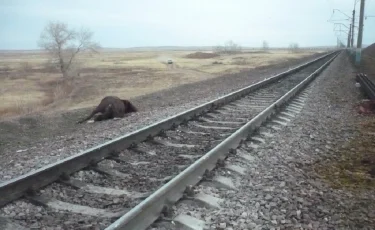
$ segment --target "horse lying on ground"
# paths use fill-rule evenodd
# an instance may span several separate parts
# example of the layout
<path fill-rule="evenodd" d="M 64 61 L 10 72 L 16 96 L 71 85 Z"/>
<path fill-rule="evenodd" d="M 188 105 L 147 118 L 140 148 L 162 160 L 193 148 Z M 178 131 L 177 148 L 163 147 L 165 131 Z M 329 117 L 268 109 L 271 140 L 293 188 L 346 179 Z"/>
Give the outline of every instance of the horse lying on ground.
<path fill-rule="evenodd" d="M 126 100 L 122 100 L 119 98 L 115 96 L 107 96 L 102 99 L 100 103 L 93 111 L 89 116 L 82 120 L 76 123 L 82 123 L 89 120 L 94 117 L 94 122 L 116 118 L 122 118 L 124 117 L 126 113 L 136 112 L 138 111 L 137 109 L 130 101 Z"/>

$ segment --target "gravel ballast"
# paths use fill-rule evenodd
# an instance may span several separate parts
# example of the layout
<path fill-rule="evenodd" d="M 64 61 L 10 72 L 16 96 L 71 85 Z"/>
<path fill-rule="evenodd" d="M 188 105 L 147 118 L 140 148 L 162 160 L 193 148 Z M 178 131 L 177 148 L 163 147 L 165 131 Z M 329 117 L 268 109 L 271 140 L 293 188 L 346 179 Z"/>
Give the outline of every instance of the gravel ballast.
<path fill-rule="evenodd" d="M 1 137 L 0 156 L 7 161 L 0 161 L 0 182 L 8 180 L 28 172 L 72 155 L 76 154 L 85 149 L 96 146 L 110 140 L 158 121 L 238 89 L 261 80 L 272 75 L 276 74 L 316 58 L 323 54 L 315 54 L 309 57 L 298 60 L 290 60 L 284 63 L 266 67 L 258 68 L 240 73 L 216 78 L 201 82 L 185 85 L 136 98 L 130 100 L 139 108 L 140 112 L 131 115 L 123 119 L 100 122 L 92 124 L 77 125 L 76 121 L 90 113 L 91 109 L 83 110 L 51 115 L 37 115 L 24 117 L 13 121 L 4 121 L 0 123 L 0 133 Z"/>
<path fill-rule="evenodd" d="M 323 171 L 316 170 L 319 166 L 330 167 L 340 158 L 341 151 L 359 133 L 358 122 L 363 118 L 358 115 L 354 107 L 362 98 L 359 89 L 355 87 L 353 70 L 345 53 L 341 53 L 321 75 L 311 84 L 311 92 L 300 114 L 273 137 L 267 139 L 266 143 L 260 145 L 258 149 L 248 152 L 254 159 L 245 166 L 237 157 L 229 157 L 226 162 L 233 162 L 247 168 L 246 176 L 235 176 L 239 181 L 234 180 L 238 190 L 215 189 L 211 195 L 224 199 L 219 210 L 209 210 L 192 206 L 177 205 L 176 213 L 184 213 L 205 221 L 211 229 L 350 229 L 375 229 L 375 187 L 357 187 L 350 189 L 344 186 L 335 188 L 325 177 Z M 370 185 L 375 178 L 365 175 Z M 215 173 L 221 175 L 225 169 L 219 168 Z M 356 154 L 356 150 L 363 147 L 351 148 L 352 154 Z M 159 226 L 153 229 L 171 229 Z M 197 191 L 203 190 L 196 186 Z"/>
<path fill-rule="evenodd" d="M 76 205 L 89 206 L 79 210 L 101 209 L 111 213 L 131 208 L 140 202 L 139 195 L 149 194 L 168 181 L 216 145 L 223 137 L 223 133 L 228 135 L 234 131 L 210 129 L 202 129 L 191 124 L 217 127 L 217 124 L 208 124 L 203 121 L 195 120 L 167 132 L 163 135 L 139 144 L 134 147 L 120 152 L 118 157 L 101 161 L 96 167 L 75 173 L 71 176 L 74 186 L 66 186 L 67 180 L 63 183 L 53 183 L 36 192 L 36 196 L 43 196 L 42 200 L 58 200 L 58 202 L 71 202 L 66 207 Z M 218 110 L 231 113 L 229 114 L 218 114 L 214 120 L 222 121 L 224 117 L 240 117 L 245 120 L 249 120 L 308 76 L 329 58 L 326 58 L 273 84 L 258 90 L 235 102 L 247 104 L 246 106 L 225 105 Z M 56 214 L 54 208 L 45 208 L 39 211 L 45 215 L 55 217 L 55 222 L 41 218 L 40 222 L 35 220 L 36 212 L 28 213 L 15 219 L 12 213 L 21 213 L 25 211 L 19 207 L 19 201 L 7 205 L 0 210 L 0 214 L 10 218 L 23 226 L 31 224 L 37 225 L 44 229 L 48 229 L 55 225 L 62 226 L 67 229 L 80 228 L 81 223 L 87 227 L 87 223 L 81 216 L 79 220 L 73 217 L 67 222 L 66 212 L 57 211 L 63 215 Z M 191 131 L 192 132 L 203 131 L 209 135 L 187 134 L 181 130 Z M 231 124 L 231 128 L 239 128 L 242 124 Z M 258 105 L 258 107 L 247 109 L 253 105 Z M 110 192 L 111 187 L 118 190 Z M 104 172 L 113 172 L 109 176 Z M 100 221 L 96 220 L 93 227 Z M 178 147 L 169 145 L 175 143 Z M 178 146 L 183 144 L 191 146 Z M 36 210 L 36 206 L 30 209 Z M 79 190 L 73 189 L 78 186 Z M 263 105 L 259 107 L 259 102 Z M 170 143 L 165 145 L 160 143 Z M 223 176 L 228 175 L 223 172 Z M 100 187 L 104 187 L 106 192 Z"/>

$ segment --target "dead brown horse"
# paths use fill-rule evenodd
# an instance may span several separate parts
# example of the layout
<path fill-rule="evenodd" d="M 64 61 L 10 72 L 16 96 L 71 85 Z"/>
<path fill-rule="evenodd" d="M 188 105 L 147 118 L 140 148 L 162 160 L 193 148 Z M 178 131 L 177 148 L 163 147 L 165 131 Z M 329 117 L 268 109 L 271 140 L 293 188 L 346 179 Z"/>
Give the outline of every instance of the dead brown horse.
<path fill-rule="evenodd" d="M 94 117 L 94 121 L 99 121 L 116 118 L 120 118 L 124 117 L 126 113 L 137 112 L 137 109 L 130 101 L 126 100 L 122 100 L 119 98 L 115 96 L 107 96 L 102 99 L 100 103 L 89 116 L 82 120 L 77 123 L 82 123 Z M 99 113 L 101 114 L 97 115 L 95 115 Z"/>

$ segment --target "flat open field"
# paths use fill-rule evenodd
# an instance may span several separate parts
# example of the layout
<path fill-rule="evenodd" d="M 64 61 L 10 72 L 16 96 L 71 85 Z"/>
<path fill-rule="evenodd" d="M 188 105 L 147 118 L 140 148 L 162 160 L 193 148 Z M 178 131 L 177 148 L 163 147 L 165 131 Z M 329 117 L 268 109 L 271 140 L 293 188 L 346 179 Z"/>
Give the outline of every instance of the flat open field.
<path fill-rule="evenodd" d="M 77 65 L 74 79 L 66 83 L 61 83 L 62 75 L 55 69 L 48 66 L 49 55 L 39 52 L 0 53 L 0 118 L 12 117 L 16 115 L 38 112 L 45 112 L 76 109 L 90 107 L 96 105 L 104 96 L 113 95 L 128 99 L 184 84 L 202 81 L 220 76 L 224 74 L 234 73 L 258 67 L 276 64 L 289 60 L 298 59 L 323 51 L 303 51 L 296 53 L 292 53 L 286 50 L 270 50 L 269 52 L 251 51 L 233 55 L 220 55 L 210 58 L 202 58 L 199 54 L 197 58 L 189 58 L 188 55 L 197 51 L 104 51 L 92 56 L 81 56 Z M 175 62 L 170 65 L 166 63 L 169 58 Z"/>

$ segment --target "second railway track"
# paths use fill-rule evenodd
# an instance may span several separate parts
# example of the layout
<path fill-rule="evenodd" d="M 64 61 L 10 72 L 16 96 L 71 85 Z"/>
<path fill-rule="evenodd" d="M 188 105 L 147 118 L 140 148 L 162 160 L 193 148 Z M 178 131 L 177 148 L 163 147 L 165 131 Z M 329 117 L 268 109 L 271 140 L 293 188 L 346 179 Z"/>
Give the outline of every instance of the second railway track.
<path fill-rule="evenodd" d="M 216 160 L 204 169 L 196 168 L 197 162 L 205 160 L 207 154 L 214 154 L 215 149 L 233 149 L 237 143 L 226 144 L 236 138 L 241 130 L 254 131 L 264 120 L 263 114 L 272 115 L 269 105 L 280 106 L 304 86 L 337 56 L 337 52 L 333 52 L 308 63 L 195 108 L 115 140 L 14 179 L 0 185 L 0 229 L 15 229 L 23 227 L 29 229 L 145 229 L 156 220 L 163 209 L 180 198 L 184 188 L 176 186 L 185 178 L 187 183 L 193 185 L 200 180 L 200 173 L 216 164 Z M 183 175 L 193 170 L 197 173 L 193 179 Z M 257 138 L 249 144 L 249 148 L 257 148 Z M 174 186 L 175 191 L 169 190 Z M 169 194 L 169 199 L 164 198 Z M 284 123 L 280 120 L 275 122 Z"/>

